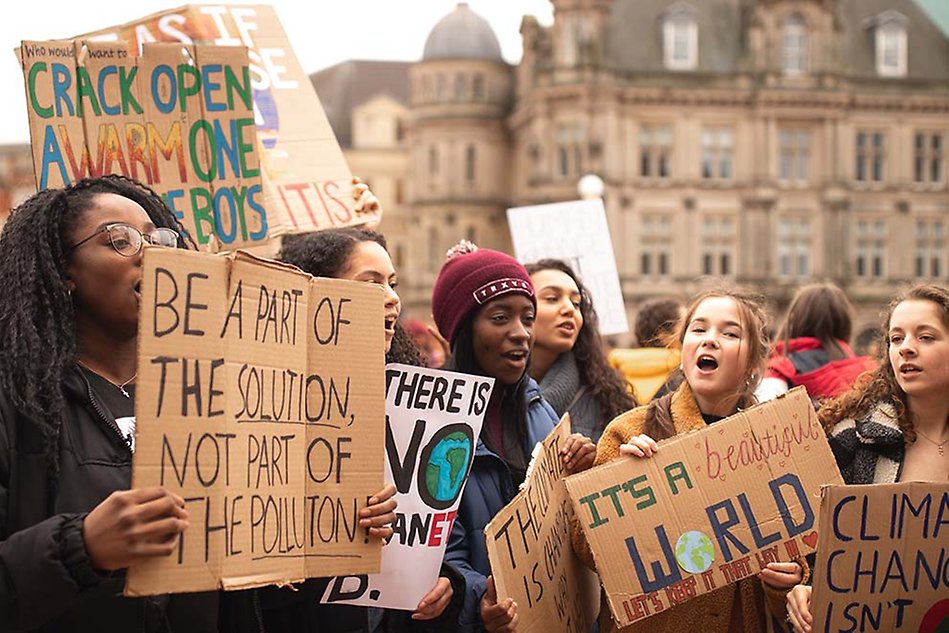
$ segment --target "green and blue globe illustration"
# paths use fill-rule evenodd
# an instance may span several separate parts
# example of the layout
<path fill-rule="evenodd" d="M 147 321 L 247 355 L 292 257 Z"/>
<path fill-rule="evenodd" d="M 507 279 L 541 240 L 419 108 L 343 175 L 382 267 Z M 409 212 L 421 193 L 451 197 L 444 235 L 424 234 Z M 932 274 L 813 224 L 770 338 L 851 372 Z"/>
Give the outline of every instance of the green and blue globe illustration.
<path fill-rule="evenodd" d="M 689 531 L 682 534 L 676 542 L 675 555 L 677 562 L 682 569 L 693 574 L 705 572 L 709 569 L 714 561 L 715 555 L 714 547 L 710 538 L 700 531 Z"/>
<path fill-rule="evenodd" d="M 473 449 L 473 445 L 469 436 L 462 432 L 456 431 L 444 436 L 432 449 L 428 457 L 425 473 L 425 483 L 428 494 L 439 504 L 451 504 L 458 495 L 463 484 Z"/>

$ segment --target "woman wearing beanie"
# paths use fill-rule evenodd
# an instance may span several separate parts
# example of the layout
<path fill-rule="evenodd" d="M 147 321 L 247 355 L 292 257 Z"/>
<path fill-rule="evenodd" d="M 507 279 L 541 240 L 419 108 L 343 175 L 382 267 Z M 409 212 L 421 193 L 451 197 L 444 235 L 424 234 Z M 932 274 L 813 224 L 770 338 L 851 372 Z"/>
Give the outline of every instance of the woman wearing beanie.
<path fill-rule="evenodd" d="M 533 446 L 546 437 L 558 421 L 557 415 L 541 396 L 537 385 L 528 372 L 536 305 L 532 284 L 526 269 L 511 256 L 464 242 L 451 249 L 433 288 L 432 313 L 438 329 L 451 345 L 451 358 L 445 369 L 495 378 L 495 384 L 467 484 L 452 529 L 445 559 L 466 577 L 465 601 L 458 622 L 460 631 L 511 631 L 517 623 L 517 606 L 509 599 L 498 602 L 490 570 L 483 533 L 485 525 L 514 497 L 525 475 Z M 565 469 L 572 474 L 590 467 L 595 457 L 595 445 L 587 438 L 574 433 L 561 451 Z"/>

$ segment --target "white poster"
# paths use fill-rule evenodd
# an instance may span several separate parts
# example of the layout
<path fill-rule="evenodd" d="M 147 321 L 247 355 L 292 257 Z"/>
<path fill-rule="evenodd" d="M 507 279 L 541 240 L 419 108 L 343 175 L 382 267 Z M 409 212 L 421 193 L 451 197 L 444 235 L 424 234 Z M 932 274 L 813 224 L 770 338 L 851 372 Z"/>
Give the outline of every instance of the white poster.
<path fill-rule="evenodd" d="M 561 259 L 571 266 L 589 290 L 600 321 L 600 334 L 605 335 L 625 333 L 629 328 L 604 206 L 601 199 L 594 199 L 512 208 L 507 213 L 516 259 L 526 264 L 545 258 Z"/>
<path fill-rule="evenodd" d="M 398 506 L 393 536 L 383 549 L 380 574 L 337 577 L 330 581 L 322 598 L 323 603 L 340 603 L 409 610 L 415 610 L 419 602 L 435 585 L 454 520 L 471 466 L 494 380 L 485 377 L 397 364 L 386 365 L 386 481 L 396 485 Z"/>

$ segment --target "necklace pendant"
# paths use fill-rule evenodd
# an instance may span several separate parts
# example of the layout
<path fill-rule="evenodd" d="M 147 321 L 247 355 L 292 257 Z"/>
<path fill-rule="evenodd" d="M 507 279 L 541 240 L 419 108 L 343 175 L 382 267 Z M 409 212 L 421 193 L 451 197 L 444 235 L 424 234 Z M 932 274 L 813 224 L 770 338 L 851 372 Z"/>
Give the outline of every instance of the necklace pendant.
<path fill-rule="evenodd" d="M 123 386 L 119 388 L 122 394 L 125 398 L 130 399 L 130 395 Z"/>

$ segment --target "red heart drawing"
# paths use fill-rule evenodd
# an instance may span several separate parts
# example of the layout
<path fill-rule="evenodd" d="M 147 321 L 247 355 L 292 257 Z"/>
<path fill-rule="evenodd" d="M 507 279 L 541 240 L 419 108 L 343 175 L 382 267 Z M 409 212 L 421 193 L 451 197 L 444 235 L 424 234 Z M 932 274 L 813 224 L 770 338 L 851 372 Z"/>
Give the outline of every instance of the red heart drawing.
<path fill-rule="evenodd" d="M 723 435 L 724 433 L 724 429 L 719 429 L 718 433 L 720 434 L 718 435 Z"/>
<path fill-rule="evenodd" d="M 807 452 L 810 450 L 810 445 L 805 445 L 803 448 L 804 451 Z"/>
<path fill-rule="evenodd" d="M 742 434 L 742 438 L 743 437 L 747 438 L 749 435 L 750 434 L 746 431 Z"/>
<path fill-rule="evenodd" d="M 726 479 L 725 475 L 720 475 L 719 479 L 723 482 L 727 480 Z"/>
<path fill-rule="evenodd" d="M 784 466 L 785 468 L 786 462 L 783 460 L 782 460 L 779 462 L 779 466 L 783 468 Z"/>
<path fill-rule="evenodd" d="M 761 470 L 763 468 L 763 464 L 758 464 L 757 467 L 758 470 Z"/>
<path fill-rule="evenodd" d="M 812 531 L 811 533 L 803 536 L 802 541 L 812 549 L 816 548 L 818 537 L 817 531 Z"/>
<path fill-rule="evenodd" d="M 696 443 L 695 446 L 696 449 L 700 449 L 701 448 L 701 444 L 700 443 Z"/>
<path fill-rule="evenodd" d="M 700 472 L 701 470 L 701 466 L 695 465 L 694 468 L 696 472 Z"/>

